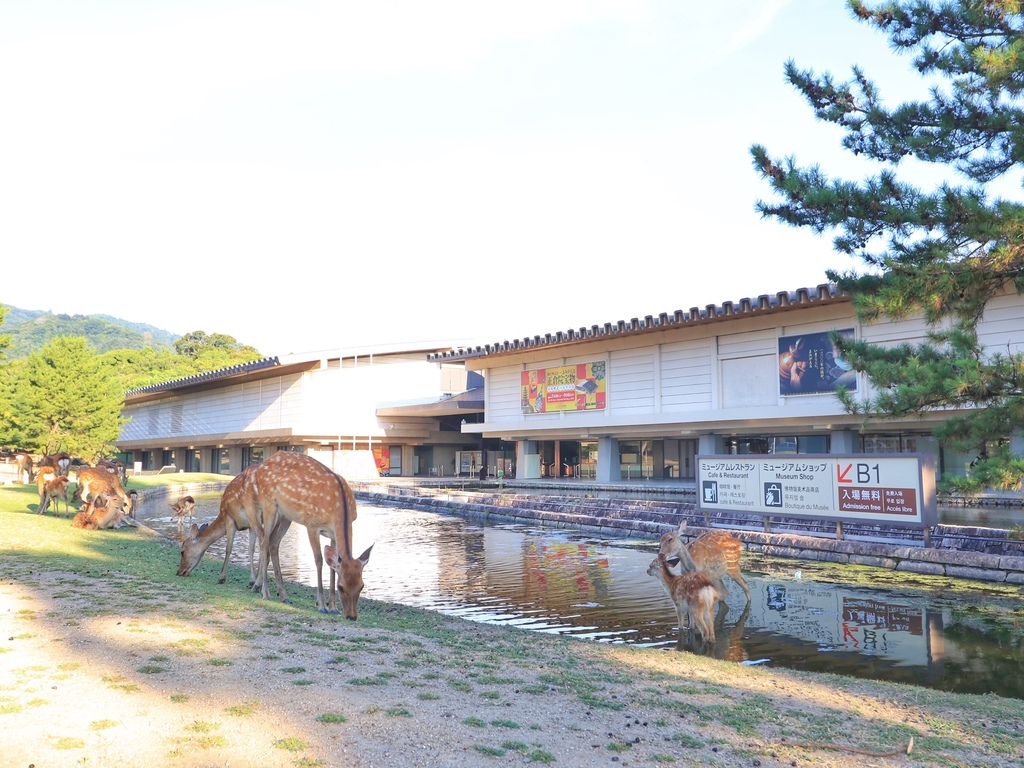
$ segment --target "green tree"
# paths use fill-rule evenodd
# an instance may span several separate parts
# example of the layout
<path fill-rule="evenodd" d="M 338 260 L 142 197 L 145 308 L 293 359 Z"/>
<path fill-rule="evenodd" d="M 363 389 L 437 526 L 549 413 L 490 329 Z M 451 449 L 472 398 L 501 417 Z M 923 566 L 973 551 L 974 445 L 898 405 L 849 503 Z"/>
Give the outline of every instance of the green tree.
<path fill-rule="evenodd" d="M 256 349 L 250 346 L 239 344 L 234 337 L 224 334 L 207 334 L 203 331 L 197 330 L 183 336 L 173 343 L 173 347 L 178 354 L 198 361 L 203 356 L 212 354 L 220 359 L 245 358 L 249 360 L 258 359 L 260 356 Z"/>
<path fill-rule="evenodd" d="M 800 167 L 793 158 L 775 159 L 759 144 L 751 148 L 755 168 L 774 190 L 777 199 L 756 204 L 763 216 L 822 233 L 833 232 L 836 251 L 859 257 L 868 269 L 826 275 L 852 296 L 858 316 L 867 321 L 886 316 L 897 320 L 919 312 L 930 326 L 925 343 L 888 348 L 835 338 L 854 369 L 866 372 L 878 395 L 863 403 L 839 393 L 849 412 L 890 417 L 912 416 L 937 408 L 952 408 L 951 416 L 935 433 L 943 443 L 966 451 L 998 446 L 973 472 L 974 483 L 1019 488 L 1024 464 L 1008 450 L 1007 437 L 1024 429 L 1024 357 L 1009 350 L 990 352 L 979 343 L 977 327 L 990 301 L 1004 292 L 1024 293 L 1024 205 L 995 193 L 996 186 L 1018 178 L 1024 158 L 1024 11 L 1020 3 L 1004 0 L 935 2 L 906 0 L 869 7 L 859 0 L 848 0 L 853 17 L 886 34 L 895 52 L 913 52 L 913 64 L 929 86 L 927 99 L 886 107 L 876 86 L 857 66 L 845 82 L 785 63 L 786 78 L 806 98 L 818 119 L 843 128 L 843 147 L 876 164 L 879 172 L 858 183 L 829 177 L 816 166 Z M 939 168 L 947 179 L 929 188 L 907 180 L 923 167 Z"/>
<path fill-rule="evenodd" d="M 13 402 L 13 410 L 18 416 L 16 424 L 24 448 L 47 453 L 63 450 L 91 461 L 104 454 L 105 446 L 117 441 L 123 421 L 120 416 L 123 396 L 118 379 L 103 372 L 99 358 L 82 337 L 57 337 L 40 351 L 30 356 L 15 370 Z"/>

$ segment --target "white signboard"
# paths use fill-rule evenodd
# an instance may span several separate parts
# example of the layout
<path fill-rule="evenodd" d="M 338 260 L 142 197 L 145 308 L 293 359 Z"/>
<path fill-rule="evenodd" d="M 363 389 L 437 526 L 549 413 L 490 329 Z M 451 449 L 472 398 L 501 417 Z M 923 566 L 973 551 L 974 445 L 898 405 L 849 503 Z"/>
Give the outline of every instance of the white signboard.
<path fill-rule="evenodd" d="M 889 522 L 912 527 L 929 527 L 937 522 L 932 456 L 920 454 L 873 454 L 839 455 L 796 454 L 792 455 L 715 455 L 697 456 L 698 508 L 703 511 L 726 510 L 762 515 L 848 520 L 872 523 Z"/>

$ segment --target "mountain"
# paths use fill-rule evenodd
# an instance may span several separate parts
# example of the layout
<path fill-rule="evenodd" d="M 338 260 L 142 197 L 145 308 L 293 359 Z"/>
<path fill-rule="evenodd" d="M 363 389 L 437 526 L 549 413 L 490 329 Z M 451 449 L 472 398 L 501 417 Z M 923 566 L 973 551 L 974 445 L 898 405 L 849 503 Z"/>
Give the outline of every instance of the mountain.
<path fill-rule="evenodd" d="M 145 324 L 136 323 L 105 315 L 77 315 L 55 314 L 43 311 L 27 310 L 11 307 L 0 330 L 0 335 L 8 334 L 12 335 L 12 343 L 6 351 L 8 361 L 23 358 L 41 349 L 56 336 L 85 337 L 89 346 L 102 353 L 115 349 L 129 349 L 140 350 L 150 346 L 153 350 L 170 349 L 179 335 Z"/>

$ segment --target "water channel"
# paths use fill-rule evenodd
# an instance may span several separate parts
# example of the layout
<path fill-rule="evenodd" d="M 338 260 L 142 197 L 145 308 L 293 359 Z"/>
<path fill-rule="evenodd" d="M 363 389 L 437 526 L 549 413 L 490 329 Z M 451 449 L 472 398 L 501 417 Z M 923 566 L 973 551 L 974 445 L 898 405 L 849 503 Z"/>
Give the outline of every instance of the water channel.
<path fill-rule="evenodd" d="M 1018 591 L 959 582 L 919 579 L 913 574 L 746 555 L 742 566 L 752 592 L 751 604 L 731 581 L 727 612 L 721 616 L 714 647 L 688 646 L 688 650 L 742 663 L 851 675 L 967 693 L 993 693 L 1024 699 L 1024 604 Z M 408 509 L 361 504 L 354 532 L 356 552 L 375 544 L 366 572 L 363 597 L 419 607 L 476 621 L 514 626 L 528 630 L 571 635 L 586 640 L 676 649 L 677 634 L 675 610 L 657 581 L 645 573 L 657 546 L 647 539 L 606 539 L 583 533 L 517 524 L 488 525 L 455 516 Z M 281 546 L 282 569 L 289 581 L 316 584 L 315 568 L 305 532 L 293 525 Z M 168 500 L 141 505 L 138 519 L 171 538 L 179 538 Z M 196 496 L 196 522 L 210 521 L 216 516 L 220 495 Z M 237 535 L 232 560 L 247 565 L 247 533 Z M 205 556 L 218 561 L 223 558 L 223 538 Z"/>

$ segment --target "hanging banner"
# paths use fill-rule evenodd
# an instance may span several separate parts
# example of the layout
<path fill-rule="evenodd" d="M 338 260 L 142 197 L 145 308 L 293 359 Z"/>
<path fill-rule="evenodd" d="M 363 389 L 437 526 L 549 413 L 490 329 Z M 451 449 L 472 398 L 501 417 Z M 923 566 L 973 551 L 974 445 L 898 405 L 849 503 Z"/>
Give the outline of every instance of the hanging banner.
<path fill-rule="evenodd" d="M 522 371 L 521 377 L 521 398 L 522 412 L 526 414 L 571 411 L 600 410 L 606 407 L 605 376 L 606 362 L 597 362 Z"/>
<path fill-rule="evenodd" d="M 793 395 L 829 393 L 835 392 L 840 385 L 851 391 L 857 391 L 857 375 L 841 357 L 832 342 L 828 332 L 779 337 L 778 345 L 779 355 L 779 378 L 780 394 L 784 396 Z M 853 339 L 854 329 L 845 329 L 837 332 L 842 336 Z"/>

